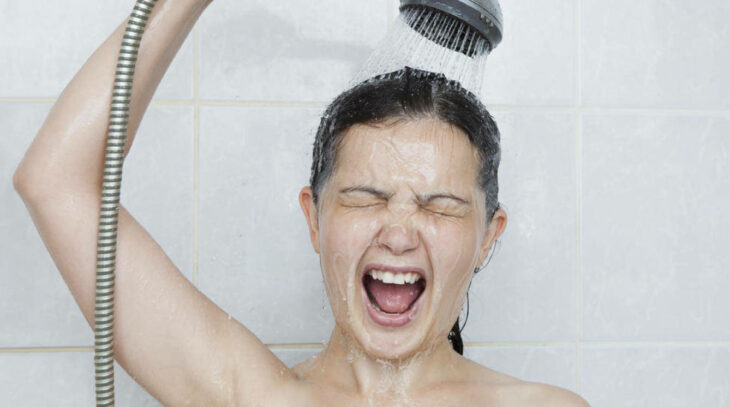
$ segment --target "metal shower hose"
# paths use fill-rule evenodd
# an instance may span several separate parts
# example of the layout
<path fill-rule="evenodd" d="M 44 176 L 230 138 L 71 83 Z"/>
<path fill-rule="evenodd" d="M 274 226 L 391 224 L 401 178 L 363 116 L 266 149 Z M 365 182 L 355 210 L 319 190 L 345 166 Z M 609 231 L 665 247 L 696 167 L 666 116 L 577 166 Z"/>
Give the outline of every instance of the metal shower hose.
<path fill-rule="evenodd" d="M 114 371 L 113 326 L 114 289 L 116 248 L 119 202 L 123 161 L 134 72 L 140 43 L 149 15 L 157 0 L 137 0 L 128 21 L 121 45 L 116 67 L 106 144 L 97 248 L 95 309 L 94 314 L 94 353 L 96 406 L 114 406 Z"/>

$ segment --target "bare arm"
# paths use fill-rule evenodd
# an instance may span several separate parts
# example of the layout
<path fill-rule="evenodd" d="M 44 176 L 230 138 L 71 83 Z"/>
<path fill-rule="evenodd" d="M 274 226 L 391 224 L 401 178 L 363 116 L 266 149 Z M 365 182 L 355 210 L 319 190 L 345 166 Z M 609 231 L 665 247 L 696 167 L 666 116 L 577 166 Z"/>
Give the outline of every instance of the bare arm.
<path fill-rule="evenodd" d="M 139 223 L 121 206 L 119 216 L 115 295 L 114 343 L 116 360 L 151 394 L 166 405 L 233 405 L 244 394 L 249 401 L 257 399 L 286 377 L 278 373 L 286 368 L 253 334 L 236 321 L 231 319 L 186 279 Z M 114 32 L 94 53 L 63 91 L 14 174 L 14 184 L 24 201 L 47 248 L 87 321 L 93 327 L 95 259 L 106 129 L 116 60 L 126 20 Z M 135 132 L 161 78 L 197 19 L 211 0 L 160 0 L 153 11 L 141 44 L 132 93 L 127 148 L 131 146 Z M 241 367 L 256 366 L 253 370 Z"/>
<path fill-rule="evenodd" d="M 31 179 L 33 190 L 50 189 L 100 191 L 101 185 L 105 138 L 115 67 L 121 41 L 126 23 L 126 19 L 117 28 L 100 46 L 77 73 L 59 97 L 16 171 L 14 179 L 20 181 Z M 140 48 L 135 74 L 130 107 L 126 154 L 131 146 L 138 126 L 161 79 L 194 24 L 210 0 L 160 0 L 152 12 Z"/>

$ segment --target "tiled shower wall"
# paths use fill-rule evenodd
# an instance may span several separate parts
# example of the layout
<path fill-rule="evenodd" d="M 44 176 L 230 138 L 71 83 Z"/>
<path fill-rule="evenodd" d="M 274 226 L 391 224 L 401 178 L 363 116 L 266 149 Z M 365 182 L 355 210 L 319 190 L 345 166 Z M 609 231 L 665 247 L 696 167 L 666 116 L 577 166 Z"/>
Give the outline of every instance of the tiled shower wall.
<path fill-rule="evenodd" d="M 468 356 L 489 367 L 526 380 L 555 384 L 579 393 L 595 407 L 632 406 L 729 406 L 730 394 L 730 180 L 730 3 L 724 0 L 501 0 L 505 21 L 505 39 L 490 58 L 485 99 L 502 130 L 503 159 L 500 174 L 500 200 L 510 216 L 508 226 L 491 264 L 472 283 L 470 316 L 465 335 Z M 316 259 L 295 196 L 308 179 L 313 134 L 324 105 L 339 92 L 396 15 L 397 0 L 238 1 L 217 0 L 202 17 L 168 71 L 144 119 L 125 167 L 122 202 L 156 239 L 183 273 L 217 304 L 247 326 L 290 365 L 319 351 L 333 326 Z M 0 1 L 0 405 L 73 406 L 93 403 L 93 336 L 40 239 L 11 181 L 12 173 L 59 93 L 94 49 L 130 11 L 134 1 L 65 0 Z M 159 405 L 118 368 L 117 403 L 121 406 Z"/>

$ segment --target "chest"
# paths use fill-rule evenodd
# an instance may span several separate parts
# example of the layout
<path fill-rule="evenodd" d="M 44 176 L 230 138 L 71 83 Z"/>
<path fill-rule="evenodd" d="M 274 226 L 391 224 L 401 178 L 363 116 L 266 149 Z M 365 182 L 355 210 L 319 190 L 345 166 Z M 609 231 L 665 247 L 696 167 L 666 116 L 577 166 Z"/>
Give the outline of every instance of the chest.
<path fill-rule="evenodd" d="M 444 407 L 448 406 L 471 407 L 502 407 L 507 406 L 516 407 L 521 404 L 511 403 L 498 394 L 493 394 L 477 386 L 447 386 L 443 388 L 426 390 L 415 392 L 380 392 L 376 391 L 366 394 L 354 394 L 326 386 L 311 385 L 302 385 L 288 391 L 278 392 L 265 404 L 268 406 L 287 407 L 291 406 L 306 407 L 340 406 L 357 407 Z"/>

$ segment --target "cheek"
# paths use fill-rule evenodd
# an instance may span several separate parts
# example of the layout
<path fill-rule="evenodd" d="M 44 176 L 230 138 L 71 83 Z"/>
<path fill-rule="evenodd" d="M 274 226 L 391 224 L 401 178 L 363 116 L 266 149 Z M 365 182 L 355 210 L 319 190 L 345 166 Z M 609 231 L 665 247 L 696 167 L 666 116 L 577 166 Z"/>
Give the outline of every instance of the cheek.
<path fill-rule="evenodd" d="M 377 217 L 348 214 L 333 214 L 322 224 L 321 233 L 322 254 L 326 257 L 337 255 L 355 261 L 357 261 L 371 244 L 375 237 L 380 224 Z"/>
<path fill-rule="evenodd" d="M 429 253 L 434 272 L 446 278 L 454 274 L 460 274 L 469 268 L 478 256 L 475 228 L 471 226 L 470 222 L 463 222 L 459 220 L 450 220 L 436 217 L 432 217 L 425 222 L 422 231 L 424 243 Z"/>
<path fill-rule="evenodd" d="M 429 255 L 434 275 L 433 298 L 438 311 L 435 323 L 440 330 L 449 329 L 458 315 L 464 302 L 467 288 L 473 273 L 473 268 L 478 258 L 476 235 L 476 229 L 468 223 L 460 223 L 442 220 L 435 221 L 426 231 L 424 238 Z"/>
<path fill-rule="evenodd" d="M 356 271 L 360 261 L 373 240 L 379 224 L 376 218 L 370 217 L 359 217 L 343 214 L 333 214 L 323 219 L 320 225 L 320 258 L 326 287 L 333 307 L 337 308 L 334 303 L 340 303 L 334 299 L 339 299 L 345 302 L 347 298 L 354 298 L 357 285 L 355 281 Z"/>

